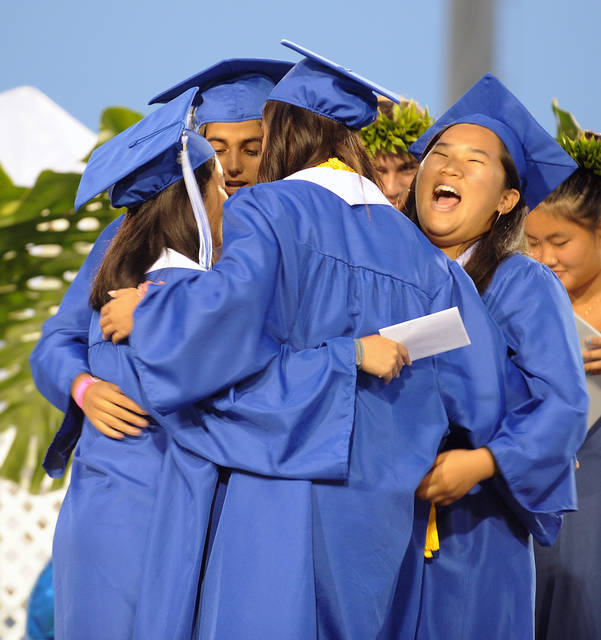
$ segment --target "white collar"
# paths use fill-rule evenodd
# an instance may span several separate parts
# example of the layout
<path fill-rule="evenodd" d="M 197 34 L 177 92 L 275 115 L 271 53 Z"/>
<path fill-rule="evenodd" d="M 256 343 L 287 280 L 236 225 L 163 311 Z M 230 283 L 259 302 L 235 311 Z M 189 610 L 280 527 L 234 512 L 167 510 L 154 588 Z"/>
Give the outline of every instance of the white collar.
<path fill-rule="evenodd" d="M 455 261 L 461 266 L 464 267 L 473 254 L 479 242 L 476 242 L 465 251 L 457 257 Z"/>
<path fill-rule="evenodd" d="M 302 180 L 311 182 L 327 189 L 342 199 L 350 205 L 378 205 L 382 204 L 392 206 L 376 185 L 368 179 L 353 172 L 335 169 L 328 167 L 314 167 L 299 171 L 285 178 L 285 180 Z"/>
<path fill-rule="evenodd" d="M 167 268 L 181 268 L 197 270 L 203 270 L 200 265 L 187 257 L 170 248 L 168 248 L 163 250 L 156 262 L 147 269 L 146 273 Z"/>

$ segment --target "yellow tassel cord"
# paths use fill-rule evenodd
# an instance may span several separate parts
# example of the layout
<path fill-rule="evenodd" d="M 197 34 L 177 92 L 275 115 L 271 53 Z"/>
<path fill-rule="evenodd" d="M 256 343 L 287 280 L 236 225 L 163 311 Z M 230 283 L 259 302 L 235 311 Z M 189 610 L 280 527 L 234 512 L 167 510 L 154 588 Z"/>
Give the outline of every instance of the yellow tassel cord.
<path fill-rule="evenodd" d="M 436 509 L 434 504 L 431 504 L 427 528 L 424 555 L 427 558 L 432 558 L 435 551 L 439 551 L 439 539 L 436 520 Z"/>
<path fill-rule="evenodd" d="M 347 165 L 337 158 L 333 157 L 328 159 L 329 160 L 316 166 L 321 167 L 326 167 L 356 173 L 352 168 Z"/>

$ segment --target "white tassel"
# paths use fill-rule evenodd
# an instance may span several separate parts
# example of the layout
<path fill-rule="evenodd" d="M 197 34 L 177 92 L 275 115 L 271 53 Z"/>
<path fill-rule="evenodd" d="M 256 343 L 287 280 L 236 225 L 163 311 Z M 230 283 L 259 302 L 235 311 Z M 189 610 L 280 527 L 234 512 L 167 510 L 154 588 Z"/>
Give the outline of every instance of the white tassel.
<path fill-rule="evenodd" d="M 209 221 L 195 175 L 190 162 L 187 146 L 188 138 L 187 133 L 184 132 L 182 136 L 182 143 L 181 162 L 183 175 L 185 184 L 199 232 L 199 264 L 203 270 L 210 270 L 212 267 L 212 236 Z"/>

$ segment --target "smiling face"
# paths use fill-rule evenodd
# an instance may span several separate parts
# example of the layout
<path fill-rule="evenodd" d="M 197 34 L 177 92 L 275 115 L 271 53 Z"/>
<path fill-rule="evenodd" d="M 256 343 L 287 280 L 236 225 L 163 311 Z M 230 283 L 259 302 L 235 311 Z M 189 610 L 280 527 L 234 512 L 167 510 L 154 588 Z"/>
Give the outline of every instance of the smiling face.
<path fill-rule="evenodd" d="M 417 161 L 407 154 L 403 153 L 395 154 L 383 154 L 378 152 L 373 161 L 376 169 L 382 182 L 383 192 L 392 205 L 398 209 L 402 209 L 405 203 L 410 186 L 417 170 L 418 165 Z"/>
<path fill-rule="evenodd" d="M 591 230 L 562 216 L 559 203 L 552 206 L 541 204 L 528 215 L 525 227 L 529 250 L 533 258 L 546 265 L 555 272 L 571 295 L 576 295 L 597 277 L 601 274 L 601 229 Z"/>
<path fill-rule="evenodd" d="M 208 123 L 204 135 L 215 150 L 224 172 L 225 186 L 228 196 L 232 195 L 241 187 L 254 185 L 257 180 L 257 172 L 261 155 L 261 147 L 263 134 L 260 120 L 231 123 Z"/>
<path fill-rule="evenodd" d="M 506 173 L 501 159 L 504 152 L 503 144 L 496 134 L 481 126 L 470 124 L 458 124 L 450 127 L 440 136 L 420 165 L 416 180 L 416 205 L 420 225 L 427 237 L 453 259 L 457 258 L 465 248 L 489 230 L 499 214 L 509 213 L 517 204 L 520 198 L 519 190 L 506 188 Z"/>

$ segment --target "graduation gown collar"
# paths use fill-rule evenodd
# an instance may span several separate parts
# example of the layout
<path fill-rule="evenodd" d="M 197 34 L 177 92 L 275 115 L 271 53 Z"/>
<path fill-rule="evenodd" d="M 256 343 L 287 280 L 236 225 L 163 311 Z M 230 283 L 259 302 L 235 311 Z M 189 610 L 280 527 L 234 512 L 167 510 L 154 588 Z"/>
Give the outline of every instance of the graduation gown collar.
<path fill-rule="evenodd" d="M 162 269 L 169 268 L 182 268 L 198 270 L 203 270 L 200 265 L 182 254 L 170 248 L 168 248 L 163 250 L 156 262 L 147 269 L 146 273 L 148 273 Z"/>
<path fill-rule="evenodd" d="M 464 267 L 473 254 L 479 242 L 476 242 L 465 251 L 456 258 L 457 263 Z"/>
<path fill-rule="evenodd" d="M 302 180 L 311 182 L 331 191 L 350 205 L 385 205 L 392 206 L 375 184 L 368 179 L 357 174 L 328 167 L 314 167 L 299 171 L 285 178 L 285 180 Z"/>

